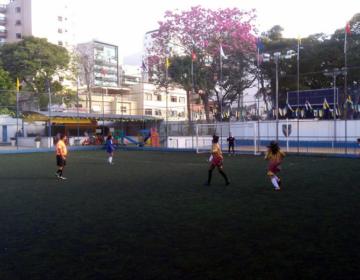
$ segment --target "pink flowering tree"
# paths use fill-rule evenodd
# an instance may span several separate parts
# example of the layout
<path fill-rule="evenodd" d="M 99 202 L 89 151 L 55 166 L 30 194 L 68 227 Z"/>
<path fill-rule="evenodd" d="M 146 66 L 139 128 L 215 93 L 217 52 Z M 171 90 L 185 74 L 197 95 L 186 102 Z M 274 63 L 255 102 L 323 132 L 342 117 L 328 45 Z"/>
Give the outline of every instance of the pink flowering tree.
<path fill-rule="evenodd" d="M 186 78 L 179 79 L 172 75 L 172 61 L 176 58 L 178 64 L 179 57 L 185 59 L 191 59 L 192 51 L 195 55 L 194 68 L 194 86 L 202 89 L 204 93 L 201 97 L 203 100 L 208 99 L 210 94 L 215 94 L 220 103 L 219 88 L 220 67 L 226 68 L 226 64 L 233 66 L 227 68 L 233 71 L 237 71 L 236 65 L 240 65 L 235 58 L 239 56 L 246 57 L 253 56 L 256 52 L 256 35 L 258 31 L 255 26 L 254 22 L 256 18 L 255 10 L 247 11 L 241 11 L 236 8 L 219 9 L 215 11 L 196 6 L 187 11 L 178 12 L 166 11 L 164 21 L 159 21 L 159 28 L 158 32 L 152 35 L 155 41 L 152 48 L 148 49 L 149 54 L 148 61 L 153 82 L 159 87 L 179 86 L 187 91 L 189 100 L 192 87 L 191 82 L 191 75 L 186 75 Z M 223 99 L 226 99 L 228 95 L 233 97 L 235 88 L 231 83 L 227 77 L 231 77 L 229 71 L 223 71 Z M 219 66 L 220 56 L 220 44 L 222 47 L 223 51 L 228 58 L 223 60 L 223 65 Z M 165 82 L 165 74 L 166 68 L 165 61 L 165 57 L 169 57 L 168 80 Z M 209 108 L 205 105 L 207 117 Z M 196 69 L 201 69 L 200 73 L 195 73 Z M 188 112 L 190 112 L 190 105 L 188 102 Z M 182 75 L 178 70 L 176 75 Z M 242 75 L 247 75 L 242 70 Z M 182 79 L 183 83 L 179 83 Z"/>

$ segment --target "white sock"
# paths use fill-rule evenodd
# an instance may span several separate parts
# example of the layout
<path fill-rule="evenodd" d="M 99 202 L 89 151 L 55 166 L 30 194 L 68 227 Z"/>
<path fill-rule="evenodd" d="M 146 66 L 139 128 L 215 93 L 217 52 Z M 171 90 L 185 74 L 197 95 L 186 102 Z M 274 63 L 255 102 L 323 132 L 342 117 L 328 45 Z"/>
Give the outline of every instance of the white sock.
<path fill-rule="evenodd" d="M 108 161 L 111 163 L 112 161 L 112 157 L 109 157 Z"/>
<path fill-rule="evenodd" d="M 214 156 L 210 155 L 209 161 L 211 161 L 213 157 Z"/>
<path fill-rule="evenodd" d="M 271 180 L 271 181 L 275 188 L 279 188 L 279 186 L 277 182 L 277 180 L 278 179 L 274 178 L 272 179 Z"/>

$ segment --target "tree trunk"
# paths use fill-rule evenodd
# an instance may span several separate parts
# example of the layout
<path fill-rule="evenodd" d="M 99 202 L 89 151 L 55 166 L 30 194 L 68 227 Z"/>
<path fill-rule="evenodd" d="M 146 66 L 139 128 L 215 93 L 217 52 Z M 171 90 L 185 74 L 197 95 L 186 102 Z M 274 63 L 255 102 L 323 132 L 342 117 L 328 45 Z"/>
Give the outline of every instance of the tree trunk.
<path fill-rule="evenodd" d="M 189 129 L 189 134 L 190 136 L 193 135 L 192 126 L 192 115 L 190 103 L 190 91 L 188 90 L 186 91 L 187 97 L 187 107 L 188 113 Z"/>
<path fill-rule="evenodd" d="M 89 113 L 92 113 L 92 103 L 91 96 L 90 87 L 88 83 L 87 87 L 89 98 Z"/>
<path fill-rule="evenodd" d="M 210 122 L 209 111 L 209 94 L 207 93 L 203 93 L 201 97 L 202 101 L 203 99 L 205 110 L 206 121 L 209 125 Z"/>

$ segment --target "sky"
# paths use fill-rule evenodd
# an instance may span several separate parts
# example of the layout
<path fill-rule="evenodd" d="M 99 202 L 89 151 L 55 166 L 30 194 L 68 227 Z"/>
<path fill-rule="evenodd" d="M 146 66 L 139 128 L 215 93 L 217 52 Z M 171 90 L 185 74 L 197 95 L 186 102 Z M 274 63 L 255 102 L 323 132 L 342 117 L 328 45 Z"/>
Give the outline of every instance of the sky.
<path fill-rule="evenodd" d="M 108 0 L 104 1 L 84 0 L 73 0 L 72 4 L 76 5 L 77 27 L 77 38 L 79 42 L 84 42 L 95 38 L 119 46 L 119 57 L 141 52 L 143 35 L 147 32 L 158 28 L 158 22 L 164 19 L 165 10 L 188 10 L 193 6 L 200 5 L 205 8 L 209 8 L 214 10 L 237 7 L 241 10 L 250 10 L 255 8 L 258 16 L 256 22 L 260 33 L 268 30 L 275 25 L 281 25 L 284 29 L 283 36 L 287 38 L 297 38 L 299 33 L 302 39 L 312 34 L 323 32 L 329 34 L 340 28 L 344 28 L 347 21 L 351 19 L 353 15 L 360 12 L 360 5 L 354 0 L 333 3 L 317 0 L 287 1 L 283 0 L 275 0 L 271 1 L 265 0 L 250 1 L 218 0 L 150 0 L 139 0 L 135 1 L 123 0 Z M 358 11 L 352 7 L 359 7 Z"/>

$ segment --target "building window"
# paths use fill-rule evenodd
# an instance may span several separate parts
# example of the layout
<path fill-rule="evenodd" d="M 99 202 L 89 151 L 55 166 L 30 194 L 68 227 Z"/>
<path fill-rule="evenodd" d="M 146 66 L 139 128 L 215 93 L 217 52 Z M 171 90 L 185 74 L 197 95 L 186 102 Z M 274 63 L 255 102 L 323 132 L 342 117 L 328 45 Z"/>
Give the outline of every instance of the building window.
<path fill-rule="evenodd" d="M 177 97 L 171 97 L 171 102 L 177 102 Z"/>
<path fill-rule="evenodd" d="M 65 28 L 65 33 L 67 33 L 67 30 Z"/>
<path fill-rule="evenodd" d="M 155 115 L 157 116 L 161 116 L 162 114 L 161 110 L 156 110 L 155 108 Z"/>
<path fill-rule="evenodd" d="M 152 101 L 152 94 L 146 93 L 145 96 L 145 100 Z"/>
<path fill-rule="evenodd" d="M 149 42 L 149 46 L 151 46 L 151 42 Z"/>
<path fill-rule="evenodd" d="M 63 32 L 63 30 L 62 29 L 58 29 L 58 33 L 62 34 Z"/>
<path fill-rule="evenodd" d="M 22 39 L 22 37 L 21 33 L 16 33 L 16 39 Z"/>
<path fill-rule="evenodd" d="M 185 103 L 185 97 L 179 97 L 179 103 Z"/>
<path fill-rule="evenodd" d="M 15 13 L 21 13 L 21 7 L 16 7 L 15 9 Z"/>
<path fill-rule="evenodd" d="M 145 39 L 147 39 L 147 36 L 145 36 Z"/>
<path fill-rule="evenodd" d="M 127 111 L 127 107 L 123 106 L 120 107 L 120 112 L 122 113 L 126 113 Z"/>
<path fill-rule="evenodd" d="M 58 21 L 62 22 L 62 17 L 60 16 L 58 16 Z"/>
<path fill-rule="evenodd" d="M 157 101 L 161 101 L 162 100 L 162 96 L 160 95 L 156 95 L 156 99 Z"/>
<path fill-rule="evenodd" d="M 65 21 L 67 21 L 67 18 L 65 16 Z"/>
<path fill-rule="evenodd" d="M 21 26 L 21 20 L 16 20 L 15 23 L 16 26 Z"/>
<path fill-rule="evenodd" d="M 146 47 L 146 43 L 144 43 L 145 48 Z"/>
<path fill-rule="evenodd" d="M 59 82 L 63 82 L 64 80 L 64 78 L 63 77 L 59 77 Z"/>
<path fill-rule="evenodd" d="M 58 41 L 58 45 L 61 46 L 63 46 L 63 42 L 62 41 Z"/>
<path fill-rule="evenodd" d="M 152 115 L 152 109 L 145 109 L 145 115 Z"/>

